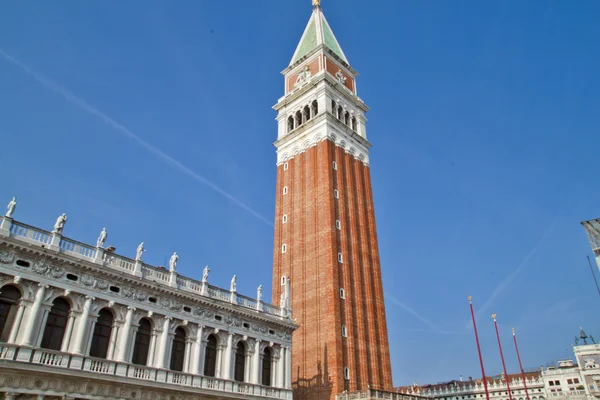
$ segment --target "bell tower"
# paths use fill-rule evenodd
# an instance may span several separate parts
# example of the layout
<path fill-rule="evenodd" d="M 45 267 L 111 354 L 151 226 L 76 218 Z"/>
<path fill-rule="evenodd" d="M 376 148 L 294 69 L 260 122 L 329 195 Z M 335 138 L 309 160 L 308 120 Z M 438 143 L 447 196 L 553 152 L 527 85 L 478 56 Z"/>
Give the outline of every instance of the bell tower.
<path fill-rule="evenodd" d="M 282 73 L 285 78 L 284 95 L 273 108 L 278 112 L 277 159 L 276 212 L 274 241 L 273 300 L 279 299 L 289 276 L 293 316 L 300 327 L 293 335 L 292 378 L 295 399 L 333 399 L 338 392 L 364 390 L 368 387 L 384 390 L 393 390 L 388 339 L 369 164 L 369 149 L 372 145 L 367 141 L 366 120 L 367 105 L 357 96 L 356 78 L 358 74 L 350 65 L 322 11 L 319 0 L 313 0 L 313 11 L 289 65 Z"/>

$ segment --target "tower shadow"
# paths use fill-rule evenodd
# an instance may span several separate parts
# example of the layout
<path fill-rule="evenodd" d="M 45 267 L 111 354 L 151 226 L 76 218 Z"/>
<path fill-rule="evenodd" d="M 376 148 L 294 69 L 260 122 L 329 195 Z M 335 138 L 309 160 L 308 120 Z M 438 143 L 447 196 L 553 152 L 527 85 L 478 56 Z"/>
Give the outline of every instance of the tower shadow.
<path fill-rule="evenodd" d="M 309 378 L 300 378 L 300 366 L 297 367 L 297 373 L 295 382 L 292 384 L 294 400 L 328 400 L 332 398 L 333 384 L 330 376 L 329 375 L 327 357 L 327 347 L 325 344 L 323 355 L 323 363 L 320 359 L 316 361 L 316 367 L 317 373 L 313 376 Z"/>

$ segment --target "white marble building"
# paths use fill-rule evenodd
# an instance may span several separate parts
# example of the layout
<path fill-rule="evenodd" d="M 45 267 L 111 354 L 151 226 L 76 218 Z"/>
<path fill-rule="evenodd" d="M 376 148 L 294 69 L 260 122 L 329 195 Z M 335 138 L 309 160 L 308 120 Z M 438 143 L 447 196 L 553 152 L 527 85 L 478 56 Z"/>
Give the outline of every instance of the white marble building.
<path fill-rule="evenodd" d="M 563 360 L 558 362 L 556 366 L 547 367 L 542 373 L 542 377 L 548 398 L 559 400 L 565 399 L 574 400 L 584 400 L 588 398 L 584 388 L 578 365 L 571 360 Z"/>
<path fill-rule="evenodd" d="M 588 399 L 600 398 L 600 344 L 591 344 L 577 345 L 573 347 L 576 359 L 579 366 L 580 374 L 586 393 Z"/>
<path fill-rule="evenodd" d="M 407 386 L 398 388 L 400 392 L 408 394 L 414 394 L 440 400 L 454 400 L 485 399 L 485 391 L 482 378 L 474 380 L 470 379 L 465 381 L 453 381 L 436 384 Z M 525 374 L 525 383 L 523 380 L 521 374 L 509 374 L 508 376 L 511 394 L 513 400 L 526 400 L 526 396 L 525 385 L 530 400 L 546 400 L 546 393 L 544 387 L 544 383 L 540 372 L 529 372 Z M 487 377 L 488 391 L 491 400 L 509 400 L 509 390 L 503 375 L 492 377 Z"/>
<path fill-rule="evenodd" d="M 113 248 L 103 249 L 106 233 L 100 235 L 96 246 L 84 244 L 62 236 L 67 216 L 60 216 L 51 232 L 12 220 L 14 205 L 8 210 L 0 225 L 0 398 L 11 399 L 217 399 L 291 399 L 291 336 L 296 326 L 292 321 L 287 296 L 278 307 L 261 301 L 261 287 L 255 299 L 237 294 L 235 276 L 228 290 L 209 285 L 207 267 L 201 282 L 176 274 L 177 255 L 171 258 L 169 269 L 142 263 L 143 243 L 138 248 L 136 260 L 115 254 Z"/>

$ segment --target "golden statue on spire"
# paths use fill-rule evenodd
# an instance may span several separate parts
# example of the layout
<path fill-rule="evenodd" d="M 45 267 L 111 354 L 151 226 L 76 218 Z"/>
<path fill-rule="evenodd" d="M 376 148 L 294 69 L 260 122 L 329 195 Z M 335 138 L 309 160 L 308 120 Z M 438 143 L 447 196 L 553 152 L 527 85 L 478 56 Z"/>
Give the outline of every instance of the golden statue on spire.
<path fill-rule="evenodd" d="M 319 7 L 321 2 L 321 0 L 312 0 L 312 3 L 313 7 Z"/>

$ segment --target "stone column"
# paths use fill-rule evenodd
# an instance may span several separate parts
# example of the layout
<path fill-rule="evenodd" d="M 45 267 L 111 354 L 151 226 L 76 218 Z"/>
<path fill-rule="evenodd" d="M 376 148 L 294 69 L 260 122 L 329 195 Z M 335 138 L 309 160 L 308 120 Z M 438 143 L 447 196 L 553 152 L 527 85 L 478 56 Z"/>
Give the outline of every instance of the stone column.
<path fill-rule="evenodd" d="M 108 349 L 107 352 L 107 360 L 113 360 L 115 359 L 115 355 L 114 355 L 116 347 L 118 336 L 119 338 L 119 326 L 116 320 L 114 320 L 112 325 L 111 332 Z"/>
<path fill-rule="evenodd" d="M 285 347 L 285 356 L 286 370 L 285 383 L 284 387 L 287 389 L 292 389 L 292 358 L 291 347 Z"/>
<path fill-rule="evenodd" d="M 83 306 L 82 315 L 78 327 L 76 335 L 74 339 L 74 346 L 73 350 L 74 354 L 81 355 L 85 354 L 85 345 L 87 342 L 87 331 L 91 306 L 94 298 L 86 295 L 86 299 Z"/>
<path fill-rule="evenodd" d="M 35 335 L 37 330 L 37 321 L 39 317 L 39 312 L 42 305 L 44 299 L 45 291 L 48 287 L 48 285 L 39 284 L 35 299 L 30 311 L 29 316 L 28 323 L 26 327 L 25 326 L 26 331 L 25 332 L 23 345 L 33 347 L 36 341 Z"/>
<path fill-rule="evenodd" d="M 197 334 L 196 341 L 194 348 L 194 354 L 192 358 L 191 373 L 194 374 L 199 375 L 204 373 L 203 369 L 204 363 L 204 349 L 205 343 L 203 339 L 203 332 L 204 326 L 198 326 L 198 330 Z"/>
<path fill-rule="evenodd" d="M 251 369 L 252 359 L 251 357 L 253 353 L 248 348 L 245 352 L 244 367 L 244 379 L 243 377 L 244 382 L 251 382 Z"/>
<path fill-rule="evenodd" d="M 233 337 L 233 333 L 229 332 L 231 333 L 228 333 L 227 345 L 225 354 L 224 367 L 224 371 L 223 378 L 226 379 L 231 380 L 232 358 Z"/>
<path fill-rule="evenodd" d="M 257 384 L 261 383 L 260 382 L 260 362 L 261 358 L 260 349 L 260 344 L 261 340 L 257 339 L 256 338 L 255 344 L 254 355 L 252 371 L 252 383 Z"/>
<path fill-rule="evenodd" d="M 167 368 L 166 361 L 166 357 L 168 348 L 169 336 L 169 332 L 171 317 L 165 316 L 164 318 L 163 327 L 160 339 L 156 363 L 156 368 L 165 369 Z"/>
<path fill-rule="evenodd" d="M 277 360 L 278 370 L 276 382 L 275 386 L 282 388 L 286 387 L 285 386 L 285 354 L 283 346 L 280 346 L 279 353 L 279 359 Z"/>
<path fill-rule="evenodd" d="M 186 342 L 184 357 L 184 361 L 183 372 L 187 373 L 191 373 L 192 369 L 190 365 L 190 358 L 191 358 L 194 345 L 195 341 L 196 341 L 195 338 L 190 337 L 186 337 Z"/>
<path fill-rule="evenodd" d="M 270 386 L 272 387 L 276 387 L 277 385 L 277 360 L 274 356 L 274 352 L 272 347 L 271 349 L 271 373 Z"/>
<path fill-rule="evenodd" d="M 73 329 L 76 317 L 75 317 L 73 309 L 71 309 L 69 313 L 68 319 L 63 340 L 61 347 L 61 351 L 64 352 L 69 352 L 69 348 L 70 346 Z"/>
<path fill-rule="evenodd" d="M 127 352 L 129 343 L 129 339 L 134 311 L 137 310 L 133 307 L 128 307 L 126 315 L 125 322 L 118 341 L 117 353 L 116 357 L 116 361 L 123 362 L 130 362 L 127 359 Z"/>
<path fill-rule="evenodd" d="M 220 378 L 222 378 L 222 372 L 221 374 L 222 369 L 223 351 L 224 346 L 222 344 L 218 344 L 217 347 L 217 356 L 215 373 L 215 377 Z"/>
<path fill-rule="evenodd" d="M 20 329 L 21 329 L 21 325 L 25 308 L 25 304 L 22 300 L 18 306 L 18 307 L 14 322 L 11 328 L 11 331 L 8 339 L 8 343 L 12 344 L 16 343 L 17 336 Z"/>
<path fill-rule="evenodd" d="M 153 328 L 152 331 L 150 340 L 148 356 L 147 361 L 147 365 L 151 366 L 156 364 L 155 357 L 156 353 L 157 341 L 157 333 L 158 335 L 156 328 Z"/>

